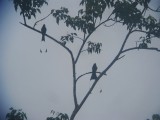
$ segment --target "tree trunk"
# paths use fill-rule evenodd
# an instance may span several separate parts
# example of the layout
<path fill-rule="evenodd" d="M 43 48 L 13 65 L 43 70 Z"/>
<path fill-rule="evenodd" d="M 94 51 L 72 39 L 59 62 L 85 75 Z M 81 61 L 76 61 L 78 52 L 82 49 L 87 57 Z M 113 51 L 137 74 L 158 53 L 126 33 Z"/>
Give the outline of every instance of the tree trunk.
<path fill-rule="evenodd" d="M 74 120 L 74 119 L 76 115 L 80 109 L 80 107 L 79 106 L 75 108 L 71 115 L 70 120 Z"/>

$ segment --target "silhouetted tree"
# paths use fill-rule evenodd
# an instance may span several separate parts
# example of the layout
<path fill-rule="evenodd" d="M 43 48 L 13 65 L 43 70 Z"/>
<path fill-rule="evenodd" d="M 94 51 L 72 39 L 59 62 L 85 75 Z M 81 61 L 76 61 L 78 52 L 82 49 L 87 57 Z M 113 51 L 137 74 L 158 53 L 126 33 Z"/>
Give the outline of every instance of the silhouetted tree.
<path fill-rule="evenodd" d="M 10 110 L 10 112 L 6 114 L 6 120 L 27 120 L 26 112 L 25 114 L 22 110 L 23 109 L 18 109 L 18 110 L 11 107 L 9 110 Z"/>
<path fill-rule="evenodd" d="M 64 36 L 61 36 L 61 39 L 56 39 L 47 34 L 44 35 L 62 47 L 67 51 L 71 58 L 72 64 L 73 88 L 74 108 L 69 120 L 73 120 L 87 99 L 88 97 L 99 81 L 118 60 L 124 57 L 124 53 L 128 51 L 139 49 L 151 50 L 160 51 L 158 48 L 153 47 L 151 48 L 146 45 L 150 44 L 153 38 L 160 38 L 160 23 L 157 19 L 147 13 L 150 12 L 159 12 L 160 8 L 150 8 L 150 4 L 151 0 L 81 0 L 80 3 L 81 8 L 78 12 L 76 16 L 70 16 L 68 8 L 62 7 L 58 10 L 52 9 L 50 13 L 40 20 L 36 21 L 33 27 L 26 23 L 25 16 L 29 20 L 33 15 L 36 19 L 37 10 L 40 14 L 40 8 L 45 4 L 47 4 L 46 0 L 13 0 L 13 4 L 15 5 L 15 11 L 19 6 L 20 10 L 20 14 L 22 14 L 24 19 L 24 23 L 20 23 L 31 30 L 38 33 L 43 34 L 40 30 L 34 28 L 37 24 L 51 15 L 56 19 L 56 23 L 59 24 L 63 20 L 66 26 L 71 28 L 76 31 L 74 33 L 70 33 Z M 99 28 L 102 26 L 108 28 L 112 27 L 116 24 L 121 24 L 125 27 L 127 31 L 121 47 L 116 55 L 109 65 L 105 67 L 105 69 L 99 72 L 95 70 L 94 73 L 96 76 L 94 81 L 90 89 L 86 93 L 84 97 L 81 101 L 77 100 L 77 81 L 84 76 L 89 74 L 93 74 L 93 70 L 85 73 L 79 76 L 78 77 L 76 73 L 77 69 L 76 67 L 82 52 L 86 51 L 90 54 L 94 53 L 98 54 L 101 52 L 102 44 L 97 42 L 89 41 L 90 36 Z M 134 46 L 130 48 L 125 47 L 127 42 L 130 38 L 129 37 L 134 33 L 139 33 L 143 36 L 139 38 L 143 43 L 139 44 L 138 46 Z M 75 39 L 80 39 L 81 41 L 78 52 L 73 55 L 73 51 L 66 45 L 70 43 L 76 44 Z M 83 34 L 83 36 L 78 36 L 76 32 L 79 32 Z M 108 16 L 104 13 L 108 11 Z M 87 43 L 89 47 L 85 48 Z"/>
<path fill-rule="evenodd" d="M 152 116 L 152 120 L 160 120 L 160 115 L 158 114 L 153 114 Z M 149 119 L 148 119 L 146 120 L 151 120 Z"/>

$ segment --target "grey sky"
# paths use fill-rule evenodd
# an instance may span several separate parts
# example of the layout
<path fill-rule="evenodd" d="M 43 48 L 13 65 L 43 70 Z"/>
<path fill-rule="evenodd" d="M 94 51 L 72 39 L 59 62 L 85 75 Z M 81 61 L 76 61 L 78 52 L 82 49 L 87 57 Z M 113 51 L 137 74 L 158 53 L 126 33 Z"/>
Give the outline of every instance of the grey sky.
<path fill-rule="evenodd" d="M 43 120 L 50 115 L 50 110 L 54 110 L 58 112 L 63 112 L 70 115 L 73 109 L 72 85 L 71 64 L 70 57 L 65 50 L 52 41 L 47 38 L 45 46 L 48 50 L 48 53 L 42 55 L 39 51 L 42 45 L 41 42 L 41 35 L 30 30 L 18 23 L 23 20 L 14 10 L 13 5 L 7 1 L 3 1 L 1 6 L 3 5 L 0 14 L 2 18 L 0 24 L 1 25 L 0 32 L 0 54 L 1 58 L 0 63 L 0 103 L 1 107 L 0 108 L 1 116 L 4 117 L 2 113 L 7 112 L 9 107 L 22 108 L 24 112 L 26 112 L 29 120 Z M 99 82 L 94 90 L 74 120 L 99 120 L 103 119 L 116 120 L 144 120 L 151 117 L 152 114 L 156 113 L 160 113 L 160 94 L 159 90 L 160 80 L 160 53 L 153 51 L 137 50 L 125 53 L 125 57 L 117 62 Z M 101 28 L 96 31 L 97 33 L 92 36 L 89 40 L 103 42 L 102 54 L 98 55 L 89 55 L 84 52 L 82 54 L 77 67 L 77 74 L 79 75 L 91 71 L 91 67 L 95 61 L 98 67 L 98 71 L 102 71 L 111 61 L 117 53 L 121 45 L 126 32 L 124 27 L 123 29 L 121 25 L 116 25 L 111 29 Z M 50 17 L 35 27 L 39 30 L 45 22 L 47 29 L 47 33 L 56 38 L 59 39 L 61 35 L 65 35 L 71 31 L 70 29 L 64 27 L 63 23 L 57 26 L 54 18 Z M 45 16 L 44 15 L 49 13 L 52 8 L 59 8 L 63 6 L 69 7 L 72 15 L 74 15 L 79 3 L 79 0 L 55 0 L 53 1 L 49 0 L 49 9 L 45 6 L 41 14 L 36 18 L 39 19 Z M 78 91 L 78 100 L 81 100 L 85 93 L 89 88 L 91 84 L 89 80 L 90 76 L 87 76 L 79 80 Z M 136 35 L 132 35 L 126 46 L 135 46 L 138 39 Z M 160 41 L 157 39 L 152 42 L 151 46 L 160 46 Z M 76 46 L 70 45 L 76 53 L 80 41 L 76 41 Z M 100 89 L 104 90 L 100 95 L 99 91 Z M 35 21 L 29 22 L 33 25 Z M 155 0 L 155 4 L 160 2 Z"/>

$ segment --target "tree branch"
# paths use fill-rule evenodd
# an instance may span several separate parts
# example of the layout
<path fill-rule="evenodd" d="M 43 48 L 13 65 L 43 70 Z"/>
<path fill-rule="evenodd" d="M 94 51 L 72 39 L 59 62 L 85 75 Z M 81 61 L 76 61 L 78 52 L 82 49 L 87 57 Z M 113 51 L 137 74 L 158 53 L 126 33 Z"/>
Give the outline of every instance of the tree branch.
<path fill-rule="evenodd" d="M 77 56 L 75 60 L 75 62 L 76 64 L 80 56 L 82 50 L 84 46 L 88 39 L 96 29 L 98 29 L 101 25 L 110 20 L 110 18 L 113 13 L 113 10 L 111 13 L 106 20 L 105 20 L 95 27 L 95 29 L 86 37 L 81 46 L 78 52 Z"/>
<path fill-rule="evenodd" d="M 47 34 L 44 35 L 49 38 L 64 48 L 71 54 L 72 54 L 72 52 L 69 48 L 65 46 L 60 42 L 56 39 Z M 32 30 L 41 34 L 42 34 L 41 31 L 38 30 L 26 24 L 24 24 L 20 22 L 20 24 L 21 24 L 26 27 Z"/>
<path fill-rule="evenodd" d="M 109 27 L 114 26 L 117 22 L 115 20 L 113 24 L 109 25 L 104 24 L 105 27 Z"/>
<path fill-rule="evenodd" d="M 154 50 L 158 52 L 160 52 L 160 50 L 157 48 L 152 47 L 150 48 L 145 48 L 133 47 L 134 48 L 129 48 L 122 51 L 122 53 L 124 53 L 128 51 L 135 50 L 143 49 L 148 50 Z"/>
<path fill-rule="evenodd" d="M 138 30 L 136 29 L 132 31 L 132 33 L 135 32 L 140 32 L 148 34 L 148 32 L 143 30 Z"/>
<path fill-rule="evenodd" d="M 73 96 L 74 100 L 75 108 L 77 108 L 78 104 L 76 90 L 77 92 L 76 85 L 76 64 L 75 66 L 73 55 L 72 57 L 72 63 L 73 77 Z"/>
<path fill-rule="evenodd" d="M 126 56 L 124 55 L 120 57 L 116 60 L 119 60 L 123 58 L 124 57 Z"/>
<path fill-rule="evenodd" d="M 78 77 L 77 76 L 76 82 L 82 77 L 89 74 L 92 74 L 92 72 L 89 72 L 85 73 L 81 75 Z M 102 72 L 95 72 L 100 74 Z M 103 74 L 106 75 L 108 74 Z"/>
<path fill-rule="evenodd" d="M 72 36 L 75 38 L 77 38 L 83 41 L 85 40 L 77 36 Z"/>
<path fill-rule="evenodd" d="M 51 15 L 52 13 L 53 12 L 50 13 L 45 17 L 35 22 L 34 26 L 33 27 L 34 29 L 37 24 L 39 22 L 45 19 Z"/>
<path fill-rule="evenodd" d="M 121 54 L 124 47 L 130 35 L 133 28 L 133 26 L 132 26 L 127 34 L 121 47 L 118 53 L 112 61 L 106 68 L 106 69 L 103 70 L 92 85 L 90 89 L 88 91 L 85 96 L 82 100 L 79 105 L 75 111 L 76 112 L 78 112 L 89 96 L 92 91 L 96 85 L 97 83 L 104 74 L 106 74 L 106 73 L 114 64 L 118 59 Z"/>
<path fill-rule="evenodd" d="M 160 12 L 160 5 L 156 10 L 151 8 L 151 7 L 148 6 L 149 9 L 154 12 Z"/>
<path fill-rule="evenodd" d="M 49 38 L 55 42 L 60 45 L 68 51 L 71 56 L 72 61 L 73 75 L 73 94 L 75 107 L 77 107 L 78 106 L 76 92 L 76 78 L 75 74 L 76 76 L 75 71 L 75 67 L 74 58 L 73 54 L 71 50 L 65 46 L 60 42 L 54 38 L 50 36 L 47 34 L 44 35 Z M 20 24 L 21 24 L 30 29 L 41 34 L 41 31 L 38 30 L 29 26 L 29 25 L 24 24 L 20 22 Z"/>

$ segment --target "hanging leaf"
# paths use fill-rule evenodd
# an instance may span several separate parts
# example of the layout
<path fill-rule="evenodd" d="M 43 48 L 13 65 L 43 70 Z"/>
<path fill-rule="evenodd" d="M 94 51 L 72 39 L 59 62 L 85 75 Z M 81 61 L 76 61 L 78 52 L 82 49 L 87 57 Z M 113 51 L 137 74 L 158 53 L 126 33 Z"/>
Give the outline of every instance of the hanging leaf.
<path fill-rule="evenodd" d="M 59 17 L 56 17 L 56 22 L 59 26 Z"/>

